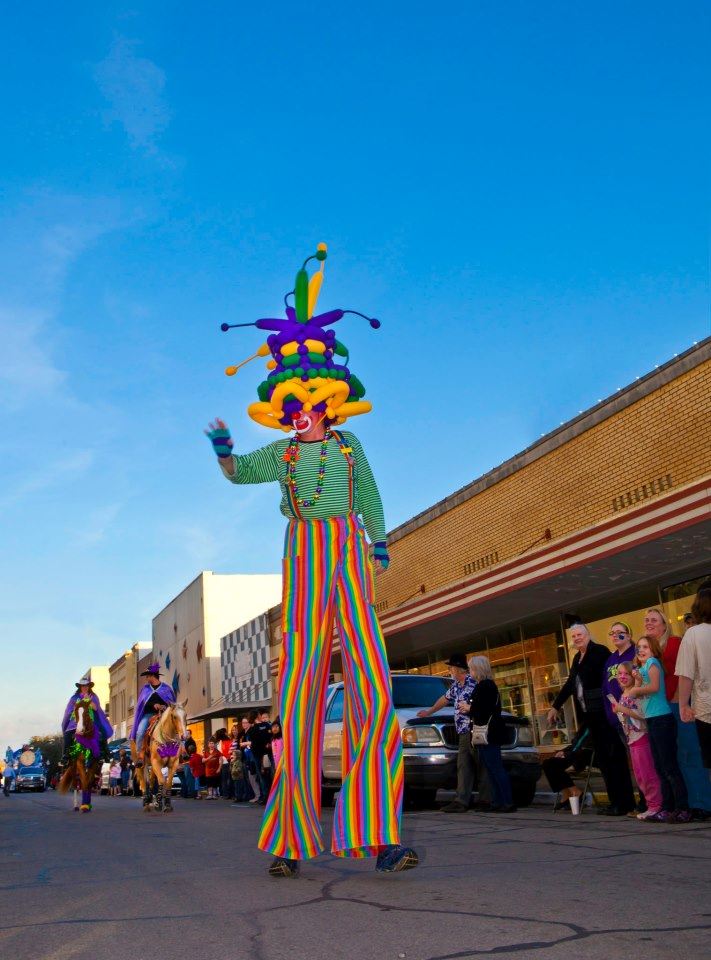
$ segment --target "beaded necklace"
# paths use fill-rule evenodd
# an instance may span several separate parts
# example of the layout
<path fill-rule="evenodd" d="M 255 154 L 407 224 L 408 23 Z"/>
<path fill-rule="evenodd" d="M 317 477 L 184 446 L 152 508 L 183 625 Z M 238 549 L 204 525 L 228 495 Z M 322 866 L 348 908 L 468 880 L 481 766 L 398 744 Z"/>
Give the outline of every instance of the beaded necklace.
<path fill-rule="evenodd" d="M 299 458 L 299 448 L 300 440 L 298 434 L 292 438 L 283 458 L 287 463 L 287 471 L 286 480 L 289 486 L 294 500 L 299 508 L 314 506 L 322 495 L 326 468 L 328 443 L 332 436 L 331 431 L 327 428 L 321 446 L 319 465 L 316 487 L 311 498 L 300 498 L 298 494 L 298 488 L 295 477 L 297 462 Z"/>

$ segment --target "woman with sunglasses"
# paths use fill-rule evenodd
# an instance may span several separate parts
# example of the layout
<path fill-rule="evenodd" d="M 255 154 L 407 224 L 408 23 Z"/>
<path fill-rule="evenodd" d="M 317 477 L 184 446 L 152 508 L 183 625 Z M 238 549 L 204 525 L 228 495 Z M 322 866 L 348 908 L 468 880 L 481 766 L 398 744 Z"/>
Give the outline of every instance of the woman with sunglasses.
<path fill-rule="evenodd" d="M 620 664 L 629 662 L 634 659 L 636 652 L 632 639 L 632 632 L 629 626 L 623 621 L 617 621 L 612 624 L 608 633 L 608 639 L 614 648 L 614 652 L 610 654 L 606 662 L 602 688 L 604 704 L 608 719 L 613 728 L 617 729 L 619 725 L 616 714 L 612 710 L 609 696 L 613 696 L 617 702 L 621 695 L 621 688 L 617 680 L 617 674 Z"/>

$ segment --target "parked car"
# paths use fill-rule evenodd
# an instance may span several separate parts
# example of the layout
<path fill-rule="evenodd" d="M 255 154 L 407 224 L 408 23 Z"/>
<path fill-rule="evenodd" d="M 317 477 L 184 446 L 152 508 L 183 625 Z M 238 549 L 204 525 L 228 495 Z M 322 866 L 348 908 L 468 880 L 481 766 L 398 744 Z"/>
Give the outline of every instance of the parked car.
<path fill-rule="evenodd" d="M 418 806 L 434 805 L 437 789 L 456 789 L 458 740 L 452 708 L 446 708 L 427 718 L 417 718 L 418 711 L 431 705 L 446 692 L 451 682 L 448 678 L 413 674 L 393 674 L 392 679 L 394 706 L 401 729 L 404 761 L 406 798 Z M 502 750 L 503 763 L 510 777 L 514 802 L 518 806 L 528 806 L 533 800 L 541 770 L 538 754 L 534 746 L 530 720 L 503 712 L 503 717 L 509 738 Z M 322 785 L 322 802 L 329 805 L 340 786 L 344 685 L 340 682 L 330 686 L 327 693 Z"/>
<path fill-rule="evenodd" d="M 17 769 L 15 779 L 15 788 L 16 792 L 31 791 L 45 792 L 47 785 L 47 780 L 45 768 L 41 765 L 34 765 L 30 766 L 21 766 Z"/>

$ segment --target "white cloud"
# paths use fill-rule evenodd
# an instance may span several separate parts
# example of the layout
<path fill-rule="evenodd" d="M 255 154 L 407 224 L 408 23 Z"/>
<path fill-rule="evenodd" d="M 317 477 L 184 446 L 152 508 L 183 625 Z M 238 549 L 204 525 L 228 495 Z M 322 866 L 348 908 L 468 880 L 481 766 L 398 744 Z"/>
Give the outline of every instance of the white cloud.
<path fill-rule="evenodd" d="M 164 98 L 165 72 L 149 59 L 135 54 L 139 42 L 118 36 L 114 41 L 107 57 L 96 66 L 95 75 L 99 88 L 111 107 L 107 115 L 109 120 L 118 121 L 123 127 L 133 147 L 151 154 L 157 153 L 156 141 L 168 124 L 170 117 L 170 111 Z"/>
<path fill-rule="evenodd" d="M 102 541 L 113 524 L 122 507 L 122 503 L 117 502 L 98 507 L 90 512 L 81 529 L 75 532 L 75 537 L 78 542 L 85 545 L 92 545 Z"/>
<path fill-rule="evenodd" d="M 103 235 L 136 222 L 142 214 L 126 210 L 119 199 L 58 194 L 46 190 L 37 189 L 24 193 L 13 209 L 9 207 L 0 221 L 0 342 L 2 349 L 0 364 L 0 407 L 3 412 L 19 410 L 31 402 L 45 404 L 51 398 L 73 403 L 66 372 L 54 358 L 54 346 L 61 332 L 55 325 L 68 273 L 82 254 Z"/>
<path fill-rule="evenodd" d="M 0 403 L 8 410 L 16 410 L 22 407 L 29 397 L 44 397 L 55 394 L 63 388 L 68 375 L 56 365 L 51 355 L 51 351 L 43 337 L 50 317 L 47 311 L 20 307 L 0 306 L 0 339 L 3 349 L 2 361 L 0 365 Z"/>
<path fill-rule="evenodd" d="M 74 479 L 83 474 L 91 467 L 95 458 L 93 452 L 89 450 L 79 450 L 67 457 L 53 462 L 51 470 L 45 470 L 32 473 L 22 480 L 13 488 L 4 490 L 3 495 L 0 499 L 0 511 L 14 506 L 28 497 L 50 487 L 56 487 L 62 479 Z"/>

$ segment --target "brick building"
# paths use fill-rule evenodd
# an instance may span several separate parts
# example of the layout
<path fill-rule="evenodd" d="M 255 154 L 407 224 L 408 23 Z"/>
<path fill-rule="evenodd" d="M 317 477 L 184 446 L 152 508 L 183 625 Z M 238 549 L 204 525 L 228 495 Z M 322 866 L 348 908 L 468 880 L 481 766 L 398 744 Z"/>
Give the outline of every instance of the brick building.
<path fill-rule="evenodd" d="M 444 673 L 443 660 L 454 651 L 488 653 L 507 709 L 533 717 L 537 742 L 545 746 L 564 740 L 574 720 L 569 712 L 563 731 L 548 731 L 543 718 L 568 670 L 569 656 L 565 630 L 574 616 L 586 619 L 598 641 L 606 642 L 608 623 L 621 616 L 639 636 L 646 607 L 659 604 L 679 629 L 698 578 L 711 574 L 711 337 L 698 344 L 547 435 L 517 455 L 390 532 L 391 566 L 377 580 L 378 607 L 393 670 Z M 280 612 L 276 607 L 269 614 L 272 643 L 272 669 L 275 673 L 281 637 Z M 333 671 L 339 670 L 337 639 Z"/>

